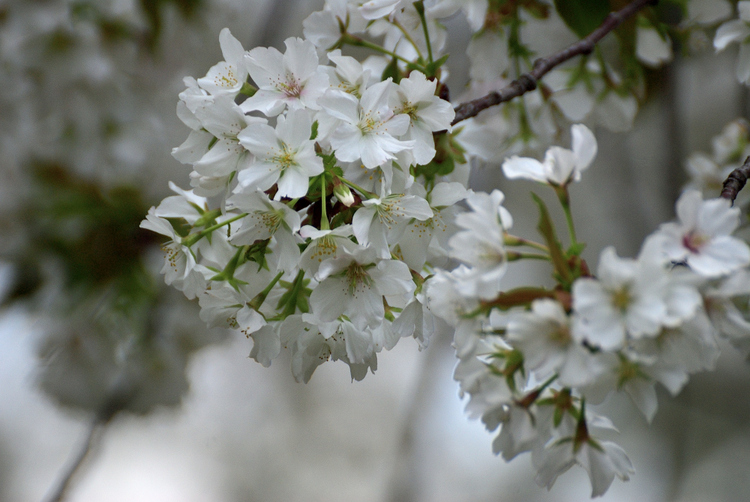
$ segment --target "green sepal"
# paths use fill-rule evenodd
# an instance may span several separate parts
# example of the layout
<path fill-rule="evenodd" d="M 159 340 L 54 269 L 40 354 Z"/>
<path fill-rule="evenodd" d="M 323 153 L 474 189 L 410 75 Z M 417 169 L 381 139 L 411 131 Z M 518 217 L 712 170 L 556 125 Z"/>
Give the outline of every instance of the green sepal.
<path fill-rule="evenodd" d="M 270 242 L 270 238 L 265 240 L 257 241 L 251 245 L 246 248 L 248 249 L 244 252 L 242 264 L 248 261 L 251 261 L 258 264 L 258 272 L 262 269 L 270 270 L 266 260 L 266 254 L 271 253 L 266 249 Z"/>
<path fill-rule="evenodd" d="M 219 273 L 210 278 L 211 281 L 225 281 L 236 290 L 238 290 L 240 285 L 246 285 L 247 282 L 234 278 L 234 273 L 238 266 L 244 262 L 244 248 L 238 248 L 236 253 L 229 261 L 224 269 Z"/>
<path fill-rule="evenodd" d="M 427 77 L 437 77 L 439 70 L 442 66 L 449 58 L 449 54 L 445 54 L 437 60 L 427 64 L 425 68 L 425 73 Z"/>
<path fill-rule="evenodd" d="M 455 135 L 459 132 L 455 130 L 452 132 L 443 132 L 434 134 L 436 154 L 434 158 L 427 164 L 420 166 L 416 166 L 413 173 L 415 177 L 422 176 L 425 180 L 425 186 L 430 191 L 434 186 L 436 177 L 449 175 L 455 168 L 456 163 L 461 164 L 466 163 L 465 151 L 455 139 Z"/>
<path fill-rule="evenodd" d="M 389 64 L 385 68 L 381 76 L 382 81 L 392 78 L 393 82 L 398 84 L 402 78 L 402 74 L 400 69 L 398 65 L 398 61 L 396 58 L 392 58 Z"/>
<path fill-rule="evenodd" d="M 240 90 L 240 93 L 249 97 L 251 97 L 256 94 L 258 90 L 257 88 L 247 82 L 244 82 Z"/>
<path fill-rule="evenodd" d="M 570 256 L 580 256 L 586 246 L 586 243 L 581 242 L 577 242 L 569 247 L 567 251 L 567 255 Z"/>
<path fill-rule="evenodd" d="M 183 238 L 189 236 L 190 232 L 193 227 L 183 218 L 164 218 L 169 222 L 176 234 Z"/>
<path fill-rule="evenodd" d="M 304 271 L 300 270 L 292 283 L 284 281 L 280 281 L 280 285 L 288 290 L 281 296 L 276 307 L 277 312 L 281 310 L 280 319 L 284 319 L 289 316 L 294 314 L 298 311 L 304 313 L 310 312 L 308 298 L 313 290 L 307 287 L 311 280 L 304 278 Z"/>
<path fill-rule="evenodd" d="M 573 278 L 565 254 L 558 239 L 552 222 L 545 204 L 540 197 L 533 193 L 532 197 L 539 208 L 540 217 L 537 229 L 544 239 L 546 244 L 549 249 L 550 258 L 553 264 L 556 274 L 561 282 L 566 286 L 571 285 Z"/>

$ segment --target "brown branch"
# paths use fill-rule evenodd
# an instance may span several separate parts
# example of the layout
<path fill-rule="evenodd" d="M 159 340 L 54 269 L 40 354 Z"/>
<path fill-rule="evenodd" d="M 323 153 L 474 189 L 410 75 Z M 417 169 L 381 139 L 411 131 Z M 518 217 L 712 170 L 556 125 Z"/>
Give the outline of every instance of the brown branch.
<path fill-rule="evenodd" d="M 720 197 L 730 200 L 732 204 L 750 177 L 750 155 L 742 166 L 732 171 L 724 182 L 722 191 Z"/>
<path fill-rule="evenodd" d="M 591 53 L 598 42 L 627 19 L 649 4 L 656 4 L 659 0 L 635 0 L 619 11 L 610 13 L 602 24 L 586 37 L 557 53 L 545 58 L 537 59 L 534 63 L 531 71 L 522 75 L 501 90 L 491 92 L 486 96 L 458 105 L 455 109 L 455 116 L 452 125 L 475 116 L 485 109 L 513 99 L 535 89 L 539 80 L 556 66 L 576 56 Z"/>

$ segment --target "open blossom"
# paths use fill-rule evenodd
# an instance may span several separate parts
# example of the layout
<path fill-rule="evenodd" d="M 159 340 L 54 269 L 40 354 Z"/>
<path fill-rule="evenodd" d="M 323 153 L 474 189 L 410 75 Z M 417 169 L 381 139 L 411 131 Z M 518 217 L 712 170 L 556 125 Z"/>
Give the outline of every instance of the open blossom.
<path fill-rule="evenodd" d="M 351 225 L 342 225 L 334 229 L 320 230 L 307 224 L 300 229 L 300 236 L 306 239 L 312 239 L 300 258 L 300 268 L 312 276 L 316 274 L 320 266 L 324 261 L 341 257 L 344 250 L 351 254 L 357 246 L 349 237 L 353 235 L 353 231 Z"/>
<path fill-rule="evenodd" d="M 574 465 L 578 464 L 586 470 L 592 485 L 592 497 L 602 496 L 608 489 L 615 477 L 625 480 L 629 479 L 635 472 L 631 462 L 624 450 L 617 444 L 607 441 L 600 441 L 588 435 L 588 431 L 584 433 L 577 432 L 561 439 L 553 438 L 546 448 L 536 449 L 532 457 L 534 464 L 538 471 L 536 478 L 537 483 L 550 489 L 559 475 L 565 472 Z"/>
<path fill-rule="evenodd" d="M 293 270 L 298 266 L 300 253 L 296 233 L 300 230 L 301 221 L 300 214 L 281 202 L 273 201 L 263 192 L 236 193 L 227 200 L 227 207 L 238 209 L 248 214 L 241 221 L 240 228 L 230 238 L 233 245 L 247 245 L 259 241 L 271 239 L 276 248 L 279 259 L 278 267 L 283 270 Z"/>
<path fill-rule="evenodd" d="M 211 68 L 205 77 L 198 79 L 197 83 L 203 89 L 215 96 L 220 95 L 227 95 L 234 97 L 239 93 L 247 78 L 248 73 L 243 60 L 245 52 L 241 44 L 230 32 L 227 27 L 221 30 L 219 39 L 224 61 L 218 63 Z"/>
<path fill-rule="evenodd" d="M 309 178 L 323 172 L 323 160 L 315 154 L 314 141 L 310 140 L 312 122 L 308 113 L 304 110 L 292 110 L 285 116 L 279 116 L 275 129 L 266 124 L 251 124 L 238 135 L 239 143 L 255 156 L 250 166 L 240 172 L 238 178 L 240 185 L 252 191 L 259 190 L 264 191 L 270 188 L 274 183 L 278 183 L 277 197 L 299 198 L 307 194 Z"/>
<path fill-rule="evenodd" d="M 339 91 L 329 91 L 319 102 L 329 114 L 342 121 L 330 138 L 331 147 L 335 150 L 336 158 L 342 161 L 351 162 L 361 159 L 363 165 L 369 169 L 383 165 L 386 161 L 396 159 L 395 154 L 413 146 L 415 141 L 403 141 L 396 138 L 406 133 L 410 124 L 410 120 L 407 114 L 395 114 L 389 103 L 394 84 L 390 78 L 368 88 L 359 101 L 352 95 Z"/>
<path fill-rule="evenodd" d="M 654 336 L 658 333 L 667 316 L 667 307 L 664 300 L 665 275 L 652 267 L 632 259 L 619 258 L 613 247 L 608 247 L 601 252 L 596 278 L 580 278 L 573 285 L 573 299 L 576 316 L 573 334 L 578 341 L 586 340 L 591 344 L 606 350 L 618 349 L 624 346 L 627 334 L 634 337 Z"/>
<path fill-rule="evenodd" d="M 363 246 L 372 245 L 378 253 L 381 258 L 388 258 L 390 254 L 390 245 L 398 241 L 405 230 L 408 222 L 413 219 L 423 221 L 432 217 L 433 213 L 426 200 L 416 195 L 393 194 L 385 197 L 363 201 L 363 206 L 355 213 L 352 223 L 353 230 L 358 242 Z"/>
<path fill-rule="evenodd" d="M 589 167 L 597 152 L 597 142 L 592 132 L 585 126 L 581 124 L 571 126 L 572 146 L 572 151 L 555 145 L 546 151 L 544 162 L 540 162 L 536 159 L 514 156 L 506 160 L 502 166 L 504 174 L 511 179 L 521 178 L 558 185 L 565 185 L 573 181 L 579 181 L 583 170 Z"/>
<path fill-rule="evenodd" d="M 662 240 L 662 249 L 668 258 L 676 262 L 684 262 L 695 272 L 706 277 L 716 277 L 736 271 L 750 263 L 750 249 L 746 243 L 739 239 L 730 235 L 739 225 L 740 208 L 733 208 L 728 200 L 720 198 L 703 201 L 700 191 L 690 190 L 684 193 L 677 202 L 676 209 L 679 222 L 667 223 L 662 225 L 656 235 Z"/>
<path fill-rule="evenodd" d="M 398 95 L 400 100 L 400 107 L 396 107 L 396 113 L 403 113 L 409 116 L 410 124 L 404 138 L 415 141 L 413 150 L 409 150 L 413 155 L 415 163 L 419 165 L 426 164 L 432 160 L 436 153 L 434 145 L 433 132 L 449 129 L 455 113 L 451 104 L 435 95 L 437 80 L 428 80 L 424 74 L 418 71 L 412 71 L 408 78 L 402 79 L 397 86 Z"/>
<path fill-rule="evenodd" d="M 328 87 L 328 75 L 319 67 L 317 53 L 312 43 L 298 38 L 285 39 L 286 51 L 283 55 L 275 48 L 255 48 L 244 55 L 249 74 L 258 87 L 258 91 L 240 105 L 243 112 L 258 110 L 268 116 L 277 116 L 287 107 L 292 109 L 307 108 L 315 110 L 319 109 L 317 101 Z"/>
<path fill-rule="evenodd" d="M 366 327 L 375 328 L 382 323 L 384 316 L 384 297 L 391 297 L 404 305 L 415 289 L 408 267 L 404 263 L 394 260 L 378 260 L 374 248 L 359 248 L 350 253 L 344 249 L 342 257 L 322 263 L 315 278 L 320 282 L 311 294 L 310 303 L 313 312 L 320 321 L 331 322 L 343 315 L 347 316 L 357 328 L 362 329 Z"/>
<path fill-rule="evenodd" d="M 237 105 L 229 97 L 221 97 L 205 104 L 196 109 L 195 116 L 200 122 L 203 128 L 216 138 L 216 141 L 211 147 L 199 160 L 192 163 L 196 172 L 203 176 L 214 177 L 227 177 L 235 171 L 244 169 L 251 161 L 251 157 L 248 151 L 239 143 L 238 136 L 241 131 L 250 124 L 264 122 L 266 120 L 256 117 L 245 116 Z"/>
<path fill-rule="evenodd" d="M 161 246 L 164 253 L 164 264 L 161 271 L 165 278 L 165 283 L 173 286 L 177 289 L 184 292 L 187 298 L 192 299 L 198 294 L 205 289 L 205 280 L 203 276 L 194 270 L 196 266 L 196 259 L 190 248 L 183 244 L 183 238 L 177 234 L 170 222 L 166 219 L 156 215 L 157 208 L 152 207 L 145 220 L 141 222 L 140 227 L 164 235 L 170 239 Z"/>
<path fill-rule="evenodd" d="M 454 227 L 453 223 L 455 216 L 460 210 L 457 203 L 465 198 L 469 193 L 461 183 L 455 182 L 443 182 L 437 184 L 426 196 L 433 214 L 431 218 L 424 220 L 414 219 L 410 221 L 406 230 L 399 240 L 400 252 L 404 262 L 414 270 L 419 271 L 432 256 L 448 257 L 448 239 L 452 234 L 449 230 L 449 226 Z"/>
<path fill-rule="evenodd" d="M 296 380 L 308 382 L 317 367 L 330 359 L 334 361 L 341 360 L 349 365 L 352 379 L 362 380 L 369 369 L 374 372 L 377 367 L 377 350 L 372 331 L 368 329 L 360 330 L 347 321 L 322 322 L 310 314 L 289 316 L 280 326 L 281 343 L 291 351 L 292 359 L 292 372 Z"/>
<path fill-rule="evenodd" d="M 451 256 L 471 266 L 456 276 L 460 293 L 470 297 L 490 298 L 500 292 L 500 282 L 507 268 L 507 254 L 504 242 L 504 231 L 512 226 L 512 216 L 502 205 L 504 194 L 496 189 L 491 194 L 479 193 L 470 194 L 466 200 L 473 211 L 457 215 L 456 224 L 463 229 L 454 235 L 449 241 Z"/>
<path fill-rule="evenodd" d="M 560 303 L 550 299 L 538 299 L 533 302 L 531 311 L 511 315 L 507 328 L 507 336 L 509 341 L 524 354 L 525 363 L 529 369 L 534 371 L 538 380 L 542 381 L 557 373 L 562 384 L 579 386 L 596 377 L 596 372 L 591 371 L 591 366 L 595 364 L 594 357 L 590 352 L 572 338 L 569 316 Z"/>

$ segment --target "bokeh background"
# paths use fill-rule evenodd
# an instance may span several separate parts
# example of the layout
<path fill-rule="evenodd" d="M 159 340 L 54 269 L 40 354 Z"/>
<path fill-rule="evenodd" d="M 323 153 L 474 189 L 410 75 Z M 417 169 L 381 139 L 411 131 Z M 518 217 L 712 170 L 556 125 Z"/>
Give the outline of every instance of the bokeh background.
<path fill-rule="evenodd" d="M 449 333 L 438 333 L 424 352 L 408 339 L 380 357 L 376 374 L 352 383 L 346 365 L 321 365 L 308 385 L 296 383 L 283 356 L 267 369 L 247 358 L 252 343 L 243 337 L 207 329 L 197 316 L 197 306 L 162 285 L 158 240 L 136 228 L 148 208 L 167 196 L 169 179 L 186 188 L 188 171 L 169 154 L 188 134 L 174 112 L 184 76 L 199 77 L 222 58 L 217 34 L 226 25 L 247 49 L 257 46 L 283 47 L 284 38 L 301 35 L 302 19 L 322 6 L 322 0 L 1 0 L 0 7 L 0 285 L 0 501 L 41 501 L 49 497 L 96 419 L 106 422 L 67 493 L 67 500 L 81 502 L 388 501 L 579 501 L 589 499 L 590 487 L 583 470 L 575 469 L 560 478 L 550 494 L 535 484 L 528 454 L 508 464 L 491 453 L 492 435 L 466 417 L 452 374 L 454 363 Z M 710 149 L 710 141 L 728 121 L 748 115 L 748 93 L 734 81 L 734 53 L 715 55 L 708 42 L 703 50 L 649 75 L 649 97 L 629 134 L 597 132 L 601 148 L 595 164 L 571 193 L 580 237 L 590 244 L 584 256 L 593 264 L 603 246 L 614 245 L 621 256 L 635 256 L 645 235 L 673 216 L 673 203 L 686 179 L 682 165 L 689 152 Z M 675 400 L 660 392 L 660 409 L 650 427 L 627 399 L 615 395 L 602 405 L 622 434 L 613 438 L 625 447 L 637 470 L 630 483 L 615 482 L 602 501 L 742 501 L 750 492 L 750 366 L 728 345 L 714 373 L 695 376 Z M 532 234 L 536 221 L 527 183 L 502 180 L 497 165 L 476 166 L 470 182 L 477 188 L 499 187 L 504 191 L 519 235 Z M 450 86 L 456 96 L 465 83 L 468 28 L 459 15 L 449 21 Z M 546 278 L 544 267 L 510 267 L 508 287 Z M 550 52 L 573 40 L 558 23 L 546 26 Z"/>

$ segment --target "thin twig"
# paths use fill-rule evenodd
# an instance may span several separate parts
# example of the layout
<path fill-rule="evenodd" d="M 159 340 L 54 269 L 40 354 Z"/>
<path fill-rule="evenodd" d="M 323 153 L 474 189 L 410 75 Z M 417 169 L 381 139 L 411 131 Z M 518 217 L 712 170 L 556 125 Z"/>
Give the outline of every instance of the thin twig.
<path fill-rule="evenodd" d="M 77 454 L 70 464 L 54 490 L 46 500 L 49 502 L 62 502 L 73 478 L 92 449 L 93 446 L 96 441 L 103 426 L 105 426 L 108 420 L 97 417 L 90 425 L 85 438 Z"/>
<path fill-rule="evenodd" d="M 732 171 L 724 182 L 722 191 L 720 197 L 730 200 L 733 204 L 736 198 L 750 177 L 750 156 L 747 158 L 742 166 Z"/>
<path fill-rule="evenodd" d="M 535 89 L 539 80 L 556 66 L 574 57 L 585 54 L 590 54 L 598 42 L 627 19 L 649 4 L 656 4 L 659 0 L 636 0 L 620 10 L 609 14 L 602 24 L 586 37 L 555 54 L 545 58 L 538 59 L 534 62 L 532 71 L 523 74 L 499 91 L 493 91 L 483 97 L 458 105 L 455 109 L 456 114 L 452 125 L 475 116 L 485 109 L 513 99 Z"/>

